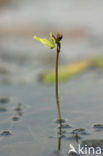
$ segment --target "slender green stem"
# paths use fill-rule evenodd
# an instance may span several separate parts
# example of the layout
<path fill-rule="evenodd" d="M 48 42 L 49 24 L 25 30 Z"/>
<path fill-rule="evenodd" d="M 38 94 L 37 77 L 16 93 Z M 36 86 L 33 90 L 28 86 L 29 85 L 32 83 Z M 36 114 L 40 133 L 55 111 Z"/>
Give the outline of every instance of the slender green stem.
<path fill-rule="evenodd" d="M 60 48 L 60 44 L 58 42 L 57 46 L 57 50 L 56 61 L 56 99 L 57 107 L 59 118 L 60 124 L 62 122 L 62 118 L 61 114 L 59 101 L 58 88 L 58 66 L 59 58 Z"/>

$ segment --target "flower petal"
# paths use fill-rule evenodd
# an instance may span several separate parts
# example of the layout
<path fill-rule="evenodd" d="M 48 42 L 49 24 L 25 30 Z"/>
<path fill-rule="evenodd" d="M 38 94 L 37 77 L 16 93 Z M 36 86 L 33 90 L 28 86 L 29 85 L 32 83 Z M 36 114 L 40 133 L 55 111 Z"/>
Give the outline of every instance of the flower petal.
<path fill-rule="evenodd" d="M 36 36 L 34 36 L 34 40 L 35 39 L 43 44 L 48 47 L 52 49 L 56 46 L 55 40 L 52 36 L 52 33 L 50 33 L 50 39 L 52 40 L 44 39 L 40 38 Z"/>

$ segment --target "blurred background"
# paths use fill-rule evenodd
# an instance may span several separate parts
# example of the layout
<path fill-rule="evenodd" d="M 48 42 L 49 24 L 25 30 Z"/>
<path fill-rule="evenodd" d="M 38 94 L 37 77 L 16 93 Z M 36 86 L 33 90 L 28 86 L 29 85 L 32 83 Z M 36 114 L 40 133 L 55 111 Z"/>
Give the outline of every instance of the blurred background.
<path fill-rule="evenodd" d="M 47 0 L 42 1 L 40 0 L 0 0 L 0 84 L 35 84 L 39 73 L 40 73 L 47 69 L 54 67 L 55 59 L 55 53 L 47 48 L 46 48 L 36 41 L 32 39 L 34 35 L 41 37 L 48 38 L 49 32 L 53 32 L 54 34 L 58 31 L 63 34 L 64 37 L 62 41 L 62 50 L 60 63 L 62 64 L 67 63 L 71 60 L 76 60 L 74 59 L 82 58 L 102 53 L 103 49 L 103 43 L 102 45 L 103 37 L 103 23 L 102 19 L 103 13 L 103 1 L 101 0 L 69 0 L 62 1 L 62 0 L 51 1 Z"/>

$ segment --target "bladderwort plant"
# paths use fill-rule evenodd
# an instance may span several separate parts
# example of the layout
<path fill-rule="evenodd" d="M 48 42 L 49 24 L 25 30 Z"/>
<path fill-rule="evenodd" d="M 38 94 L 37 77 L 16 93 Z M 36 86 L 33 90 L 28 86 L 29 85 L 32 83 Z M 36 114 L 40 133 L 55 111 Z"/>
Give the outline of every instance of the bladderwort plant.
<path fill-rule="evenodd" d="M 61 49 L 61 41 L 63 37 L 60 33 L 57 33 L 57 34 L 56 38 L 51 32 L 49 33 L 50 39 L 38 38 L 40 37 L 34 36 L 33 38 L 40 42 L 51 49 L 55 48 L 56 47 L 57 47 L 56 52 L 57 52 L 56 57 L 56 67 L 55 71 L 56 79 L 56 97 L 57 109 L 59 118 L 59 122 L 62 127 L 62 118 L 61 113 L 59 100 L 58 89 L 58 70 L 59 56 Z"/>

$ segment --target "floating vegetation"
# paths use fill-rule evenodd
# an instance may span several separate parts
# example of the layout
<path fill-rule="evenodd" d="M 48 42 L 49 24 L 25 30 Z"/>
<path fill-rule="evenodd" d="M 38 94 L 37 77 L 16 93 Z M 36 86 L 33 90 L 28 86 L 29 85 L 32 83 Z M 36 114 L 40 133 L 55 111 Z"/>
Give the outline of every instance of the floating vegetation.
<path fill-rule="evenodd" d="M 72 134 L 77 134 L 84 135 L 88 135 L 88 134 L 85 129 L 81 128 L 77 128 L 79 129 L 74 129 L 72 132 Z"/>
<path fill-rule="evenodd" d="M 20 102 L 14 110 L 18 113 L 17 114 L 18 116 L 22 116 L 23 114 L 22 108 L 22 104 Z"/>
<path fill-rule="evenodd" d="M 1 136 L 10 136 L 11 135 L 11 131 L 7 130 L 4 130 L 4 131 L 0 133 Z"/>
<path fill-rule="evenodd" d="M 62 123 L 66 123 L 66 120 L 64 119 L 61 120 L 57 119 L 56 122 L 58 124 Z"/>
<path fill-rule="evenodd" d="M 15 116 L 13 117 L 12 118 L 13 121 L 18 121 L 19 119 L 19 117 L 17 116 Z"/>
<path fill-rule="evenodd" d="M 62 82 L 68 79 L 68 78 L 72 78 L 71 77 L 80 73 L 89 67 L 89 62 L 88 60 L 84 60 L 82 61 L 81 61 L 74 63 L 66 65 L 60 66 L 58 72 L 58 81 L 61 82 Z M 42 76 L 42 81 L 45 83 L 50 84 L 48 83 L 52 84 L 50 83 L 55 83 L 55 70 L 50 70 L 52 71 L 48 70 L 50 71 L 44 73 Z"/>
<path fill-rule="evenodd" d="M 79 74 L 87 69 L 91 67 L 96 68 L 103 68 L 103 55 L 101 56 L 96 56 L 98 57 L 83 60 L 74 62 L 72 63 L 60 66 L 58 72 L 58 80 L 59 82 L 63 82 L 68 79 L 78 74 Z M 50 70 L 46 72 L 44 72 L 41 76 L 42 83 L 43 82 L 47 84 L 50 84 L 55 83 L 56 79 L 55 78 L 55 70 L 53 69 L 51 70 Z"/>
<path fill-rule="evenodd" d="M 58 128 L 66 129 L 71 128 L 73 128 L 67 123 L 63 124 L 62 123 L 62 128 L 59 124 Z"/>
<path fill-rule="evenodd" d="M 22 107 L 21 109 L 22 104 L 20 102 L 18 105 L 14 110 L 18 112 L 22 111 Z"/>
<path fill-rule="evenodd" d="M 97 130 L 95 131 L 99 131 L 103 130 L 103 124 L 97 124 L 93 125 L 93 128 Z"/>
<path fill-rule="evenodd" d="M 3 104 L 10 102 L 10 98 L 9 97 L 1 96 L 0 99 L 0 103 L 4 103 Z"/>
<path fill-rule="evenodd" d="M 91 59 L 91 66 L 98 68 L 103 68 L 103 55 L 99 56 L 98 56 L 93 59 Z"/>
<path fill-rule="evenodd" d="M 77 134 L 75 134 L 71 136 L 66 138 L 68 140 L 75 140 L 77 142 L 81 139 L 83 138 L 79 135 Z"/>

